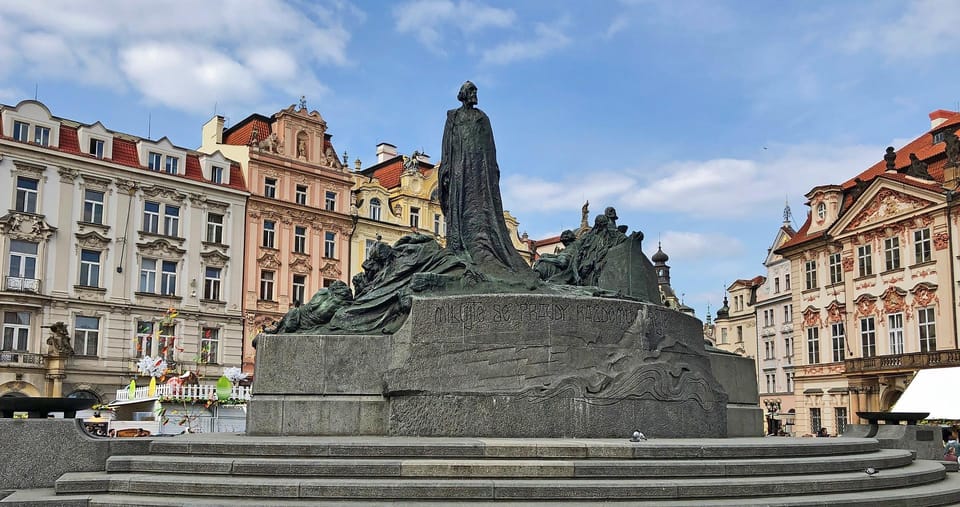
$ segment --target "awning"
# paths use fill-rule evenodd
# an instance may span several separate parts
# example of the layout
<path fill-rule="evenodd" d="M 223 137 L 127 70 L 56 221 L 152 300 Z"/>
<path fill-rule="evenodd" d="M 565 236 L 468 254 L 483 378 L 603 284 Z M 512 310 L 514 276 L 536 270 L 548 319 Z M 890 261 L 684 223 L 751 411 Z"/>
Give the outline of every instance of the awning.
<path fill-rule="evenodd" d="M 930 412 L 929 419 L 960 420 L 960 398 L 954 394 L 955 387 L 960 384 L 960 367 L 921 369 L 892 408 L 891 412 Z"/>

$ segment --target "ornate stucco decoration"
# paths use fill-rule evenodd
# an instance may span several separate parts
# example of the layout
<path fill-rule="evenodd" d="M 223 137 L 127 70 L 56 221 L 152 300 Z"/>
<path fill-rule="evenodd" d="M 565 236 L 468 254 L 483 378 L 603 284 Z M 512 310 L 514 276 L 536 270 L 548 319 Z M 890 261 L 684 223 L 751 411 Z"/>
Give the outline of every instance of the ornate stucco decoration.
<path fill-rule="evenodd" d="M 187 194 L 172 189 L 166 188 L 156 185 L 141 186 L 142 193 L 147 197 L 162 198 L 181 203 L 187 199 Z"/>
<path fill-rule="evenodd" d="M 224 212 L 229 208 L 229 204 L 209 199 L 206 194 L 198 193 L 190 193 L 188 196 L 191 203 L 195 206 L 202 209 L 208 209 L 213 211 Z"/>
<path fill-rule="evenodd" d="M 904 311 L 906 308 L 905 297 L 907 292 L 897 287 L 891 286 L 886 289 L 880 297 L 883 302 L 883 310 L 885 314 L 895 313 Z"/>
<path fill-rule="evenodd" d="M 854 260 L 852 256 L 847 256 L 842 258 L 841 262 L 843 271 L 846 272 L 852 272 L 854 269 Z"/>
<path fill-rule="evenodd" d="M 57 229 L 51 226 L 45 221 L 43 216 L 20 212 L 14 211 L 0 217 L 0 232 L 14 240 L 21 240 L 35 242 L 47 241 Z"/>
<path fill-rule="evenodd" d="M 80 176 L 80 172 L 76 169 L 64 167 L 60 167 L 58 170 L 58 174 L 60 177 L 61 182 L 68 183 L 73 183 L 78 176 Z"/>
<path fill-rule="evenodd" d="M 273 252 L 263 252 L 257 260 L 257 264 L 262 268 L 275 269 L 279 268 L 281 266 L 281 262 Z"/>
<path fill-rule="evenodd" d="M 804 329 L 812 327 L 822 327 L 823 325 L 820 310 L 812 306 L 808 306 L 802 313 L 802 328 Z"/>
<path fill-rule="evenodd" d="M 339 264 L 334 262 L 327 262 L 321 269 L 321 273 L 325 276 L 329 278 L 339 278 L 341 274 L 341 270 Z"/>
<path fill-rule="evenodd" d="M 209 251 L 201 252 L 200 256 L 204 264 L 211 267 L 224 267 L 231 258 L 218 250 L 211 250 Z"/>
<path fill-rule="evenodd" d="M 87 174 L 81 174 L 82 183 L 84 188 L 87 189 L 101 191 L 105 192 L 109 190 L 112 183 L 110 179 L 95 176 Z"/>
<path fill-rule="evenodd" d="M 186 250 L 179 248 L 164 238 L 158 238 L 151 241 L 137 244 L 139 253 L 143 256 L 173 260 L 179 260 L 186 252 Z"/>
<path fill-rule="evenodd" d="M 14 168 L 10 171 L 15 175 L 21 175 L 38 179 L 42 179 L 46 181 L 45 173 L 46 167 L 42 165 L 19 160 L 13 160 Z"/>
<path fill-rule="evenodd" d="M 870 203 L 853 218 L 847 229 L 854 229 L 864 226 L 888 221 L 894 217 L 929 206 L 932 202 L 922 199 L 889 189 L 884 188 L 880 190 Z"/>
<path fill-rule="evenodd" d="M 913 308 L 921 308 L 933 305 L 937 307 L 939 314 L 939 298 L 936 291 L 938 286 L 927 282 L 921 282 L 914 287 L 911 291 L 913 298 Z"/>
<path fill-rule="evenodd" d="M 843 322 L 844 320 L 846 310 L 845 305 L 835 300 L 826 307 L 827 313 L 827 319 L 829 323 L 836 323 Z"/>
<path fill-rule="evenodd" d="M 880 316 L 880 312 L 876 305 L 877 297 L 867 294 L 863 294 L 854 300 L 856 310 L 854 314 L 855 318 L 861 317 Z"/>
<path fill-rule="evenodd" d="M 135 181 L 124 179 L 116 179 L 115 183 L 117 187 L 120 191 L 125 192 L 132 195 L 137 188 L 137 184 Z"/>
<path fill-rule="evenodd" d="M 111 239 L 94 230 L 90 230 L 85 232 L 79 232 L 75 235 L 78 241 L 78 246 L 81 248 L 88 248 L 100 250 L 106 249 L 109 246 Z"/>
<path fill-rule="evenodd" d="M 299 274 L 309 274 L 313 269 L 309 262 L 309 257 L 307 256 L 294 254 L 295 259 L 291 262 L 289 266 L 292 271 Z"/>
<path fill-rule="evenodd" d="M 939 231 L 934 234 L 933 239 L 933 243 L 936 250 L 943 250 L 947 249 L 949 241 L 949 234 L 945 231 Z"/>

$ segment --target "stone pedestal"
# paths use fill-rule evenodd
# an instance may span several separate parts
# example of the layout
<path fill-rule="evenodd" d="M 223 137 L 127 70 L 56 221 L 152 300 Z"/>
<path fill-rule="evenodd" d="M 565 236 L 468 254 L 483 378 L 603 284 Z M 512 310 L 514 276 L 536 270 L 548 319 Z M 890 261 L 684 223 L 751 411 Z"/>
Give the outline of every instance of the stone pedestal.
<path fill-rule="evenodd" d="M 661 306 L 621 300 L 541 295 L 498 294 L 415 299 L 406 324 L 394 335 L 260 335 L 253 397 L 248 406 L 247 433 L 255 435 L 391 435 L 521 437 L 627 437 L 635 428 L 654 437 L 722 437 L 727 435 L 728 396 L 713 374 L 704 346 L 701 321 Z"/>

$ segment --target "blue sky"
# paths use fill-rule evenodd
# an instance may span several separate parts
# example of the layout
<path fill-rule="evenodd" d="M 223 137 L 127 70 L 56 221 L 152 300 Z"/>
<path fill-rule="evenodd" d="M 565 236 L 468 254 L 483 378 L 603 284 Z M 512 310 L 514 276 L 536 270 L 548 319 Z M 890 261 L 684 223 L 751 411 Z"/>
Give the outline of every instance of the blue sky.
<path fill-rule="evenodd" d="M 929 111 L 958 108 L 960 1 L 733 1 L 559 0 L 522 2 L 466 0 L 284 2 L 271 0 L 209 2 L 100 0 L 93 3 L 49 0 L 41 2 L 0 2 L 0 102 L 11 104 L 38 96 L 55 115 L 142 136 L 166 136 L 179 146 L 198 147 L 201 127 L 216 111 L 235 123 L 254 112 L 270 115 L 306 95 L 308 106 L 324 115 L 336 149 L 370 165 L 378 142 L 390 142 L 407 154 L 419 149 L 437 157 L 446 110 L 458 106 L 454 95 L 467 78 L 478 84 L 480 105 L 491 118 L 497 143 L 504 203 L 533 239 L 549 236 L 578 225 L 582 201 L 590 199 L 593 215 L 616 205 L 622 224 L 644 231 L 646 255 L 654 253 L 658 237 L 669 255 L 674 287 L 703 319 L 708 301 L 714 313 L 729 282 L 765 273 L 762 262 L 782 220 L 785 200 L 790 204 L 799 228 L 808 210 L 803 195 L 815 185 L 843 182 L 882 157 L 884 146 L 899 146 L 929 129 Z"/>

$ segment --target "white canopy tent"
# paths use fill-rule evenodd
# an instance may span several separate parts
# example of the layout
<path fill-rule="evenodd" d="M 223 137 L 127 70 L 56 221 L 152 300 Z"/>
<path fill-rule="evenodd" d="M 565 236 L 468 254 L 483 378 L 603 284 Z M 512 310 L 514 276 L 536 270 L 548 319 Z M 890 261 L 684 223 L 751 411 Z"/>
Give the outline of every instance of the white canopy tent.
<path fill-rule="evenodd" d="M 928 419 L 960 420 L 960 397 L 955 395 L 955 390 L 960 384 L 960 367 L 950 367 L 919 370 L 913 380 L 892 408 L 891 412 L 930 412 Z"/>

